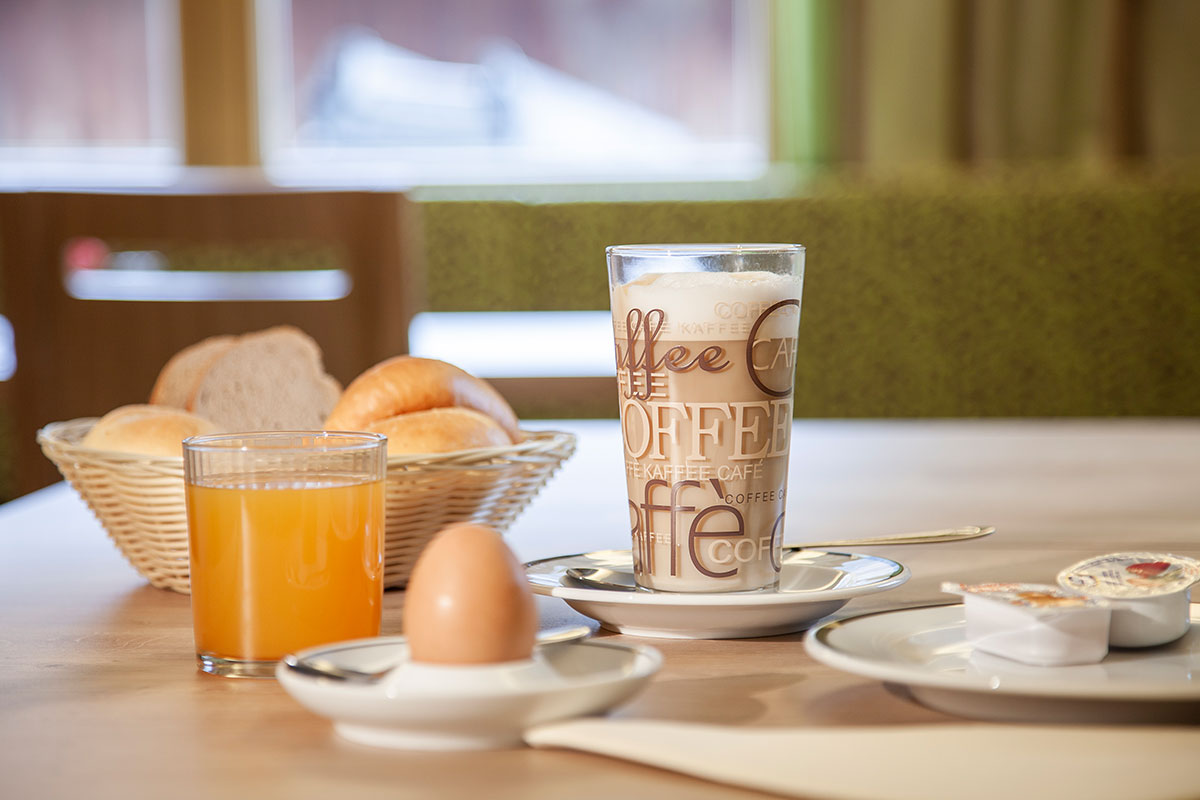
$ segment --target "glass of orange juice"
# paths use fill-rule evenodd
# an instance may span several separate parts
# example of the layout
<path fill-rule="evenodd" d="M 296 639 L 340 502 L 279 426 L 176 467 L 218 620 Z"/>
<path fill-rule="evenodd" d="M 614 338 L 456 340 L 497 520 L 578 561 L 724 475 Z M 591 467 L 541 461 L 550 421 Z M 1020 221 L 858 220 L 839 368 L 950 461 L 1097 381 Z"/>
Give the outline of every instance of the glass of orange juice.
<path fill-rule="evenodd" d="M 377 434 L 338 432 L 254 432 L 191 437 L 183 441 L 190 558 L 190 582 L 197 661 L 201 672 L 230 677 L 272 677 L 277 660 L 287 653 L 327 642 L 375 636 L 379 633 L 383 587 L 384 483 L 386 468 L 386 437 Z"/>

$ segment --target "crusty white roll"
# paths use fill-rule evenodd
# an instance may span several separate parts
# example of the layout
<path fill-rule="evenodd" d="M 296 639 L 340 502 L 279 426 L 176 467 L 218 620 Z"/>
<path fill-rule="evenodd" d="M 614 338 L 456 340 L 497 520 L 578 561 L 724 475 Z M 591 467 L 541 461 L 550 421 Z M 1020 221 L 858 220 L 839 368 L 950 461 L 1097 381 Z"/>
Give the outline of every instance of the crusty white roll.
<path fill-rule="evenodd" d="M 404 414 L 440 408 L 460 407 L 473 409 L 494 419 L 507 434 L 512 443 L 521 439 L 517 416 L 502 395 L 486 382 L 445 361 L 404 355 L 392 358 L 373 366 L 351 382 L 326 420 L 325 427 L 330 430 L 362 430 L 375 423 Z"/>
<path fill-rule="evenodd" d="M 447 407 L 399 415 L 364 426 L 367 431 L 385 434 L 388 439 L 388 455 L 445 453 L 478 448 L 509 446 L 512 442 L 508 434 L 495 419 L 472 409 L 459 407 Z"/>
<path fill-rule="evenodd" d="M 134 404 L 120 407 L 111 411 L 98 420 L 80 442 L 82 446 L 99 450 L 140 454 L 159 457 L 182 457 L 182 440 L 187 437 L 220 432 L 213 422 L 180 409 L 167 406 Z"/>

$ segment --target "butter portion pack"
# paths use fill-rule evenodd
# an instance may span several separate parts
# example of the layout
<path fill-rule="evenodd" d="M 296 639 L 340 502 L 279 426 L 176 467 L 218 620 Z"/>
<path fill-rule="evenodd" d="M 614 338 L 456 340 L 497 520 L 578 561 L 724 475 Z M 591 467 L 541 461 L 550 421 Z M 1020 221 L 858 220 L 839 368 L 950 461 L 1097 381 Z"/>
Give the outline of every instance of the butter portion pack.
<path fill-rule="evenodd" d="M 987 583 L 981 584 L 943 583 L 942 591 L 963 596 L 967 640 L 977 650 L 1035 666 L 1060 666 L 1097 663 L 1107 655 L 1110 619 L 1110 608 L 1107 601 L 1090 597 L 1056 586 L 1031 583 Z"/>

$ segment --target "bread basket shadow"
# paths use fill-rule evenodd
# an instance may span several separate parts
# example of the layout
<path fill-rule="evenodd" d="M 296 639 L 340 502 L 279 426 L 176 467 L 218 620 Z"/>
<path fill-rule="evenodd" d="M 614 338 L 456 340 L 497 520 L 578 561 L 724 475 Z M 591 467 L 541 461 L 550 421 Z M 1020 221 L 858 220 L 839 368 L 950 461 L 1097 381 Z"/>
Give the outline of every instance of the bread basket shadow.
<path fill-rule="evenodd" d="M 403 588 L 421 549 L 443 526 L 458 522 L 480 522 L 504 532 L 573 452 L 577 444 L 573 434 L 553 431 L 528 432 L 521 443 L 505 447 L 478 449 L 441 455 L 395 456 L 388 459 L 384 577 L 385 588 Z M 84 418 L 48 424 L 38 432 L 37 442 L 70 485 L 79 493 L 125 558 L 154 586 L 184 593 L 190 592 L 187 526 L 182 460 L 96 450 L 79 444 L 97 418 Z"/>

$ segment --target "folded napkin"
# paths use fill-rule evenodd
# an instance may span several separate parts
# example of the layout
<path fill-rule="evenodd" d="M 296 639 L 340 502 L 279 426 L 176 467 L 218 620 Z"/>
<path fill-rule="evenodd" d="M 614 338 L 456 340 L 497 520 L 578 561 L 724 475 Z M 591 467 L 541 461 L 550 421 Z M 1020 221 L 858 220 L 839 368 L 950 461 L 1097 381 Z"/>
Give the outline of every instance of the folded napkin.
<path fill-rule="evenodd" d="M 1194 763 L 1200 748 L 1200 729 L 1185 727 L 1081 727 L 981 724 L 832 728 L 740 728 L 631 719 L 586 718 L 540 726 L 527 732 L 525 741 L 536 747 L 559 747 L 592 752 L 668 769 L 705 779 L 789 796 L 827 800 L 929 800 L 970 797 L 974 800 L 1023 800 L 1072 797 L 1090 800 L 1176 800 L 1200 797 L 1200 773 Z"/>

